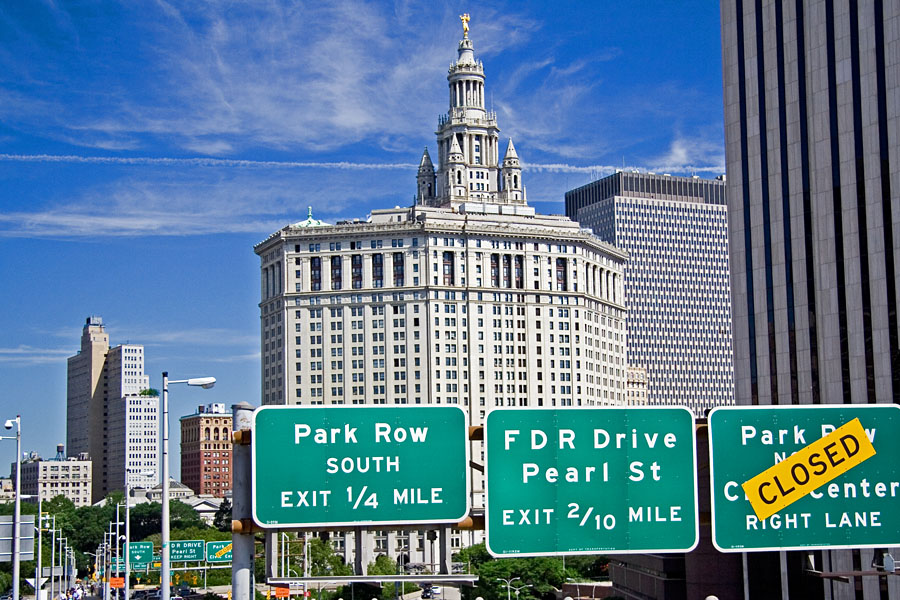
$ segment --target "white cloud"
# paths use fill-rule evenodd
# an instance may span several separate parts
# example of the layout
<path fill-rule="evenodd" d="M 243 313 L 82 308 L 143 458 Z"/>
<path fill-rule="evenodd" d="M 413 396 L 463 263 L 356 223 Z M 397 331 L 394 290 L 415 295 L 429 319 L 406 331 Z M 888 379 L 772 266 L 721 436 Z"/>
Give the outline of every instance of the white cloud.
<path fill-rule="evenodd" d="M 147 135 L 180 148 L 217 155 L 254 147 L 285 149 L 331 150 L 366 139 L 393 148 L 417 148 L 438 114 L 446 109 L 441 73 L 454 55 L 461 27 L 453 8 L 399 3 L 393 6 L 358 0 L 337 0 L 325 3 L 283 4 L 276 2 L 242 4 L 157 2 L 155 6 L 122 4 L 120 12 L 97 16 L 112 35 L 128 36 L 127 51 L 112 54 L 96 40 L 87 40 L 67 55 L 43 41 L 34 24 L 19 24 L 19 38 L 27 34 L 45 64 L 34 68 L 37 77 L 52 78 L 58 87 L 52 91 L 41 85 L 0 90 L 0 118 L 13 121 L 24 129 L 40 129 L 59 140 L 88 147 L 130 150 Z M 539 25 L 506 9 L 501 16 L 494 9 L 482 8 L 473 23 L 479 56 L 490 56 L 526 42 Z M 77 34 L 83 16 L 59 7 L 44 25 L 68 39 Z M 114 78 L 131 78 L 129 70 L 141 68 L 139 85 L 110 85 L 105 78 L 80 79 L 80 64 L 102 64 Z M 14 55 L 0 56 L 0 65 L 14 61 Z"/>
<path fill-rule="evenodd" d="M 0 363 L 4 363 L 24 365 L 36 365 L 61 362 L 64 358 L 72 355 L 71 350 L 54 348 L 40 348 L 24 345 L 10 348 L 0 348 Z"/>
<path fill-rule="evenodd" d="M 105 172 L 105 183 L 83 186 L 75 195 L 64 189 L 58 199 L 43 199 L 23 209 L 0 211 L 0 237 L 69 239 L 80 238 L 213 235 L 227 233 L 250 233 L 263 237 L 289 224 L 305 219 L 308 206 L 313 207 L 315 216 L 331 223 L 345 218 L 364 217 L 369 210 L 387 205 L 405 204 L 415 190 L 415 167 L 407 164 L 405 177 L 360 177 L 359 168 L 369 171 L 378 167 L 367 164 L 336 163 L 322 164 L 278 163 L 271 165 L 250 161 L 221 161 L 217 159 L 132 159 L 138 162 L 125 162 L 127 168 L 115 170 L 113 179 Z M 112 158 L 112 164 L 133 160 Z M 80 157 L 63 157 L 77 162 Z"/>
<path fill-rule="evenodd" d="M 649 159 L 650 170 L 658 172 L 687 173 L 691 172 L 720 174 L 725 172 L 725 161 L 723 144 L 721 140 L 716 141 L 699 137 L 687 137 L 677 136 L 671 141 L 668 151 L 660 156 Z"/>
<path fill-rule="evenodd" d="M 142 331 L 136 327 L 129 337 L 140 340 L 143 345 L 147 346 L 170 345 L 174 344 L 180 346 L 188 345 L 211 346 L 253 346 L 259 344 L 259 336 L 242 331 L 223 328 L 198 328 L 180 329 L 169 331 L 161 331 L 155 328 Z"/>
<path fill-rule="evenodd" d="M 208 359 L 209 362 L 214 363 L 229 363 L 250 362 L 254 362 L 258 365 L 261 358 L 261 352 L 252 352 L 252 353 L 233 355 L 220 356 Z"/>

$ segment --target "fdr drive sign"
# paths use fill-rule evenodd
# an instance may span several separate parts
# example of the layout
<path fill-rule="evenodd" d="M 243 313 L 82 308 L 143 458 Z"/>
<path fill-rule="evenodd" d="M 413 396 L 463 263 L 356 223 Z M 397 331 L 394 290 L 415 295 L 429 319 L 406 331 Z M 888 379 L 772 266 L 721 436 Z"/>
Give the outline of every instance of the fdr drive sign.
<path fill-rule="evenodd" d="M 709 414 L 709 428 L 713 543 L 722 552 L 855 547 L 891 547 L 900 543 L 900 405 L 818 405 L 798 407 L 738 407 L 716 408 Z"/>
<path fill-rule="evenodd" d="M 571 554 L 654 552 L 686 552 L 694 548 L 698 541 L 695 434 L 693 415 L 685 408 L 597 408 L 533 409 L 495 409 L 488 414 L 486 424 L 486 486 L 487 490 L 486 533 L 488 550 L 495 556 L 526 556 Z"/>
<path fill-rule="evenodd" d="M 255 522 L 264 527 L 306 527 L 408 523 L 440 523 L 457 522 L 467 516 L 469 507 L 468 466 L 468 435 L 466 414 L 458 407 L 260 407 L 253 414 L 252 462 L 253 512 Z"/>

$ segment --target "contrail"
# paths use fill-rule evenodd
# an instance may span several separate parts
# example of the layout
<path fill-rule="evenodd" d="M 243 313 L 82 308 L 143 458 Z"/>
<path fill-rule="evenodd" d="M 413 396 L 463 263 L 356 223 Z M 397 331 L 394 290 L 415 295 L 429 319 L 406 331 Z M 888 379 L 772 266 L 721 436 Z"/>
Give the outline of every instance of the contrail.
<path fill-rule="evenodd" d="M 268 161 L 233 159 L 223 159 L 200 157 L 188 158 L 150 157 L 119 157 L 39 154 L 34 155 L 12 154 L 0 154 L 0 161 L 15 162 L 98 164 L 120 165 L 217 167 L 256 168 L 300 169 L 373 170 L 395 169 L 402 170 L 414 169 L 419 165 L 412 163 L 363 163 L 343 161 L 336 162 L 288 161 Z M 581 173 L 612 174 L 622 167 L 602 165 L 593 165 L 583 166 L 560 163 L 523 163 L 522 168 L 529 171 L 553 173 Z M 720 173 L 724 172 L 724 166 L 666 165 L 649 169 L 641 167 L 629 167 L 644 172 L 649 171 L 695 172 Z"/>
<path fill-rule="evenodd" d="M 187 158 L 115 157 L 41 154 L 35 155 L 0 154 L 0 161 L 23 162 L 66 163 L 163 166 L 179 166 L 269 168 L 320 168 L 353 170 L 364 169 L 412 169 L 418 166 L 412 163 L 375 163 L 327 162 L 269 161 L 205 158 Z"/>

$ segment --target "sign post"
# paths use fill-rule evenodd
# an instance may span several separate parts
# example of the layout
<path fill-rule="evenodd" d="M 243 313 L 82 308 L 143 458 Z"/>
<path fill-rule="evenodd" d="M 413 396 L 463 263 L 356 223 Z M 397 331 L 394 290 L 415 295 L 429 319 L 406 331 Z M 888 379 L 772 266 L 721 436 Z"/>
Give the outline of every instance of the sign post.
<path fill-rule="evenodd" d="M 689 552 L 698 543 L 695 427 L 692 413 L 684 408 L 494 409 L 486 419 L 486 533 L 488 550 L 495 556 L 529 556 L 567 554 L 673 552 Z"/>
<path fill-rule="evenodd" d="M 832 548 L 889 547 L 900 544 L 900 511 L 896 510 L 900 497 L 900 405 L 817 405 L 809 406 L 715 408 L 709 415 L 712 512 L 712 536 L 714 545 L 723 552 Z"/>
<path fill-rule="evenodd" d="M 468 439 L 466 415 L 459 407 L 368 407 L 354 406 L 324 407 L 266 407 L 257 408 L 253 414 L 252 487 L 254 520 L 263 527 L 312 527 L 342 525 L 457 522 L 469 514 Z"/>

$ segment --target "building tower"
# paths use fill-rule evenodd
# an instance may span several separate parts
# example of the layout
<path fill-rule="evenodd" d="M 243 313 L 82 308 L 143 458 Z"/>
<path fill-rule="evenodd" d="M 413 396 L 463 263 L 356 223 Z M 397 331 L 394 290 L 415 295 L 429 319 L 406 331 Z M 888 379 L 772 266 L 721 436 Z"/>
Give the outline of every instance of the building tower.
<path fill-rule="evenodd" d="M 643 370 L 643 375 L 632 380 L 643 389 L 649 405 L 681 405 L 691 408 L 697 417 L 703 417 L 708 408 L 733 404 L 734 395 L 730 283 L 728 259 L 728 228 L 724 177 L 716 180 L 632 172 L 619 172 L 565 193 L 566 214 L 594 231 L 595 235 L 628 252 L 629 256 L 625 277 L 625 292 L 628 299 L 628 368 Z"/>
<path fill-rule="evenodd" d="M 417 204 L 424 204 L 433 203 L 435 198 L 436 176 L 435 169 L 430 157 L 427 147 L 424 150 L 418 171 L 417 180 Z"/>
<path fill-rule="evenodd" d="M 736 403 L 740 405 L 860 403 L 897 403 L 900 399 L 900 333 L 897 314 L 898 266 L 897 237 L 900 143 L 896 47 L 900 44 L 900 6 L 896 1 L 808 0 L 721 0 L 729 224 L 733 294 Z M 836 577 L 839 572 L 875 570 L 885 549 L 853 549 L 826 551 L 747 554 L 748 597 L 900 598 L 900 588 L 876 576 Z M 808 578 L 807 569 L 821 573 Z"/>
<path fill-rule="evenodd" d="M 513 182 L 506 189 L 521 196 L 501 197 L 496 120 L 483 110 L 483 69 L 474 60 L 470 39 L 460 41 L 459 59 L 450 69 L 451 109 L 438 131 L 437 193 L 432 201 L 423 200 L 421 165 L 417 177 L 417 201 L 414 206 L 374 210 L 366 220 L 352 219 L 332 225 L 312 219 L 284 227 L 253 248 L 260 259 L 261 399 L 263 404 L 333 405 L 448 404 L 464 407 L 471 425 L 483 425 L 486 414 L 497 406 L 569 407 L 625 404 L 626 342 L 623 267 L 626 255 L 565 216 L 539 215 L 526 203 L 516 151 L 510 144 L 503 169 Z M 432 546 L 421 535 L 409 534 L 410 562 L 428 562 Z M 483 508 L 483 474 L 472 472 L 473 507 Z M 392 538 L 375 537 L 375 549 L 397 557 Z M 473 533 L 455 534 L 456 543 L 477 543 Z M 482 442 L 474 442 L 472 456 L 480 456 Z"/>
<path fill-rule="evenodd" d="M 92 498 L 103 499 L 110 491 L 124 489 L 126 477 L 132 486 L 149 487 L 158 480 L 157 450 L 159 445 L 158 397 L 148 391 L 150 379 L 144 373 L 144 346 L 127 344 L 110 348 L 108 334 L 99 315 L 87 318 L 83 329 L 80 352 L 68 359 L 66 448 L 70 456 L 88 455 L 92 462 Z"/>
<path fill-rule="evenodd" d="M 103 469 L 104 441 L 107 435 L 105 413 L 105 391 L 103 383 L 103 373 L 106 355 L 109 349 L 109 338 L 100 316 L 92 316 L 87 318 L 82 332 L 80 350 L 76 355 L 68 358 L 67 365 L 67 411 L 66 448 L 70 457 L 85 453 L 92 458 L 95 475 L 92 479 L 92 497 L 97 498 L 103 497 L 98 476 Z"/>
<path fill-rule="evenodd" d="M 525 200 L 524 189 L 521 184 L 522 179 L 519 159 L 512 141 L 510 138 L 504 157 L 501 172 L 501 191 L 500 198 L 502 202 L 513 204 L 524 204 Z"/>
<path fill-rule="evenodd" d="M 198 407 L 197 413 L 181 417 L 181 482 L 198 494 L 208 494 L 218 497 L 224 497 L 232 490 L 232 477 L 231 466 L 232 446 L 230 432 L 232 419 L 224 404 L 213 403 Z"/>
<path fill-rule="evenodd" d="M 449 85 L 449 111 L 439 118 L 437 134 L 438 153 L 437 186 L 435 197 L 425 204 L 430 206 L 455 207 L 464 202 L 508 203 L 526 205 L 524 189 L 521 185 L 521 172 L 515 173 L 517 193 L 501 194 L 503 186 L 499 161 L 499 131 L 495 113 L 485 109 L 485 78 L 483 64 L 475 58 L 473 42 L 468 37 L 468 31 L 464 28 L 464 38 L 459 41 L 457 61 L 451 63 L 447 77 Z M 510 141 L 507 155 L 518 170 L 518 159 Z"/>

